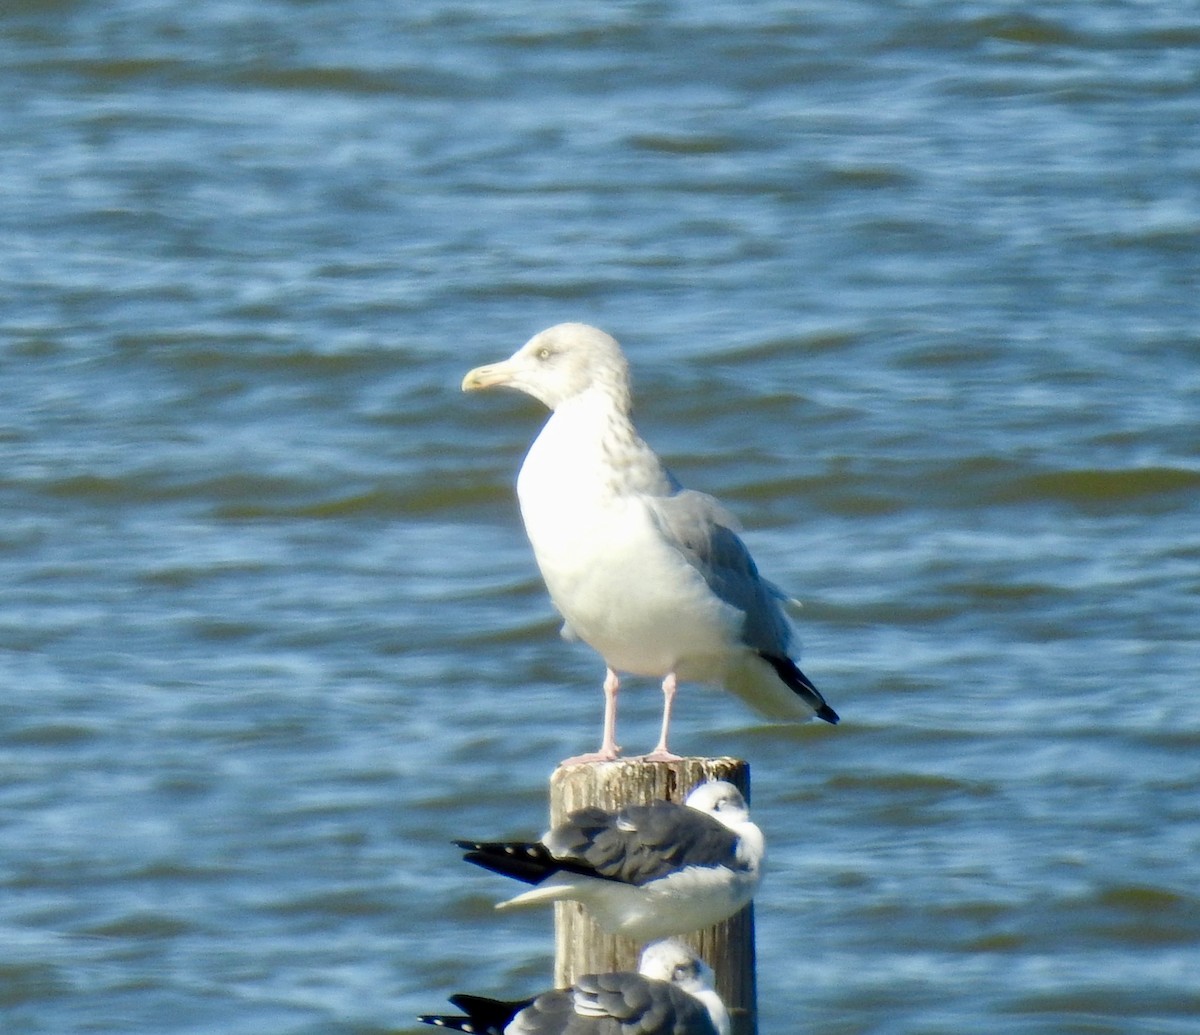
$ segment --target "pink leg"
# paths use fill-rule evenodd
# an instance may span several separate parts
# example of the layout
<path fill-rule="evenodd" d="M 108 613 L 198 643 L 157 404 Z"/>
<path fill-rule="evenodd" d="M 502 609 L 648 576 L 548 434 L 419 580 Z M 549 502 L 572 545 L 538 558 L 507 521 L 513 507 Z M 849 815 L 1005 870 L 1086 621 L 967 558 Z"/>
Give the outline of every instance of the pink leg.
<path fill-rule="evenodd" d="M 667 673 L 662 685 L 664 699 L 663 716 L 660 737 L 658 743 L 651 753 L 643 757 L 648 761 L 672 761 L 679 760 L 681 756 L 671 753 L 668 748 L 668 740 L 669 728 L 673 704 L 677 688 L 675 672 Z"/>
<path fill-rule="evenodd" d="M 603 687 L 605 704 L 603 739 L 599 750 L 594 753 L 577 756 L 564 760 L 560 765 L 571 765 L 602 761 L 613 761 L 619 756 L 620 748 L 615 741 L 616 703 L 619 686 L 619 679 L 615 671 L 608 667 Z"/>

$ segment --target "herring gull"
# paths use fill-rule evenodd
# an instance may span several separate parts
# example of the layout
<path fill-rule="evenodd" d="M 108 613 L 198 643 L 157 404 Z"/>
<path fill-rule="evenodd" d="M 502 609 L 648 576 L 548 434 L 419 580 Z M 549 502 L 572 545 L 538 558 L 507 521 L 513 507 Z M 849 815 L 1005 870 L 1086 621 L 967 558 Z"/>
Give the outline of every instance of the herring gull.
<path fill-rule="evenodd" d="M 421 1022 L 474 1035 L 730 1035 L 731 1023 L 728 1011 L 712 986 L 712 969 L 680 942 L 671 940 L 652 943 L 642 952 L 638 972 L 618 972 L 582 976 L 571 988 L 547 991 L 535 997 L 518 1001 L 503 1001 L 469 995 L 453 995 L 450 1000 L 464 1015 L 420 1015 Z"/>
<path fill-rule="evenodd" d="M 815 716 L 833 724 L 839 717 L 796 663 L 793 631 L 783 608 L 787 595 L 759 574 L 730 514 L 711 496 L 683 488 L 636 431 L 631 418 L 631 390 L 627 363 L 618 343 L 601 329 L 569 322 L 538 333 L 507 360 L 471 369 L 462 382 L 464 392 L 502 386 L 528 393 L 553 411 L 526 455 L 517 484 L 521 513 L 536 559 L 554 605 L 565 620 L 564 635 L 583 640 L 600 654 L 606 665 L 603 737 L 598 752 L 569 759 L 564 764 L 615 759 L 619 754 L 615 728 L 619 673 L 661 678 L 664 701 L 660 738 L 647 760 L 675 760 L 667 740 L 677 683 L 684 680 L 720 683 L 770 718 L 802 720 Z"/>
<path fill-rule="evenodd" d="M 594 806 L 575 811 L 536 842 L 453 842 L 465 851 L 464 860 L 535 886 L 496 907 L 505 908 L 568 900 L 579 901 L 604 930 L 642 942 L 697 931 L 727 919 L 751 900 L 761 880 L 765 851 L 763 834 L 751 820 L 745 799 L 737 788 L 727 781 L 710 780 L 693 789 L 683 805 L 663 800 L 609 811 Z"/>

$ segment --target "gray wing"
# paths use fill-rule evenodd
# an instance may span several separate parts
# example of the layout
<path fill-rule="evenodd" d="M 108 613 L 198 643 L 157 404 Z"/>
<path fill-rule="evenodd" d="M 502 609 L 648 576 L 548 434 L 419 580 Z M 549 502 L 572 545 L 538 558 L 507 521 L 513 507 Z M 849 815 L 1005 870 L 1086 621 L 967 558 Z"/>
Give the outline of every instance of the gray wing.
<path fill-rule="evenodd" d="M 688 560 L 702 576 L 715 595 L 744 614 L 742 633 L 743 643 L 757 651 L 776 656 L 787 654 L 791 643 L 792 631 L 781 605 L 789 599 L 778 587 L 761 577 L 747 548 L 736 532 L 737 522 L 713 497 L 698 492 L 682 489 L 669 496 L 647 497 L 647 505 L 661 532 Z"/>
<path fill-rule="evenodd" d="M 646 806 L 629 806 L 615 813 L 592 807 L 571 813 L 567 822 L 556 827 L 543 840 L 555 858 L 572 862 L 574 870 L 637 886 L 668 875 L 688 866 L 743 868 L 737 857 L 738 837 L 711 815 L 686 806 L 665 801 L 658 801 Z"/>
<path fill-rule="evenodd" d="M 715 1030 L 708 1012 L 698 1000 L 670 983 L 646 978 L 636 973 L 622 972 L 585 976 L 576 983 L 573 996 L 576 1015 L 567 1026 L 564 1035 L 653 1035 L 715 1035 Z"/>
<path fill-rule="evenodd" d="M 538 996 L 515 1016 L 504 1030 L 505 1035 L 562 1035 L 574 1029 L 569 1026 L 576 1017 L 572 990 L 550 990 Z M 580 1029 L 581 1035 L 590 1029 Z M 599 1033 L 604 1029 L 591 1029 Z M 612 1029 L 615 1035 L 618 1029 Z"/>

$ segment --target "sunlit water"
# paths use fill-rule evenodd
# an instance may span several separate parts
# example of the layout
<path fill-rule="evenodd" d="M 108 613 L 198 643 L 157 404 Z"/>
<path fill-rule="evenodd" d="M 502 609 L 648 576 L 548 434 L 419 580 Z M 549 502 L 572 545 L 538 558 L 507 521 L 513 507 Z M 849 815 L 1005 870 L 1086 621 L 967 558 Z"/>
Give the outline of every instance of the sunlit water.
<path fill-rule="evenodd" d="M 15 2 L 0 9 L 0 504 L 0 883 L 0 1027 L 11 1033 L 405 1033 L 455 990 L 522 996 L 550 981 L 550 917 L 493 915 L 498 884 L 458 863 L 449 837 L 537 833 L 553 764 L 599 741 L 601 665 L 583 646 L 563 644 L 519 525 L 511 480 L 543 415 L 528 399 L 458 394 L 460 376 L 558 320 L 586 319 L 615 333 L 631 354 L 641 429 L 688 485 L 718 494 L 741 518 L 762 570 L 803 599 L 804 666 L 844 718 L 839 728 L 764 726 L 726 695 L 688 685 L 677 708 L 677 749 L 748 758 L 772 867 L 758 900 L 759 1001 L 764 1035 L 1193 1033 L 1200 1022 L 1200 648 L 1200 133 L 1200 31 L 1189 5 L 1087 1 L 1020 11 L 1000 2 L 878 3 L 157 3 Z M 621 740 L 634 752 L 653 744 L 660 696 L 649 682 L 624 695 Z"/>

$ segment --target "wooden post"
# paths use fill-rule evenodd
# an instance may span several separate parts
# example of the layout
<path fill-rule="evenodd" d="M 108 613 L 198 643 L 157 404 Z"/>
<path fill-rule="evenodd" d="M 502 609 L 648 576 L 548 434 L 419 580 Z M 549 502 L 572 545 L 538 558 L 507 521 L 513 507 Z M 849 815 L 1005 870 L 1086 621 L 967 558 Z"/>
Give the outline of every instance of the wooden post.
<path fill-rule="evenodd" d="M 559 767 L 550 778 L 550 825 L 564 821 L 569 812 L 593 805 L 609 810 L 659 799 L 682 802 L 694 787 L 710 779 L 723 779 L 735 785 L 750 802 L 749 764 L 735 758 L 687 758 L 671 762 L 646 762 L 637 759 Z M 757 1032 L 753 904 L 748 905 L 727 921 L 683 938 L 714 969 L 717 988 L 732 1017 L 733 1035 L 753 1035 Z M 600 929 L 577 902 L 555 903 L 556 960 L 555 986 L 566 987 L 584 974 L 620 970 L 636 970 L 642 945 L 627 938 L 609 935 Z"/>

